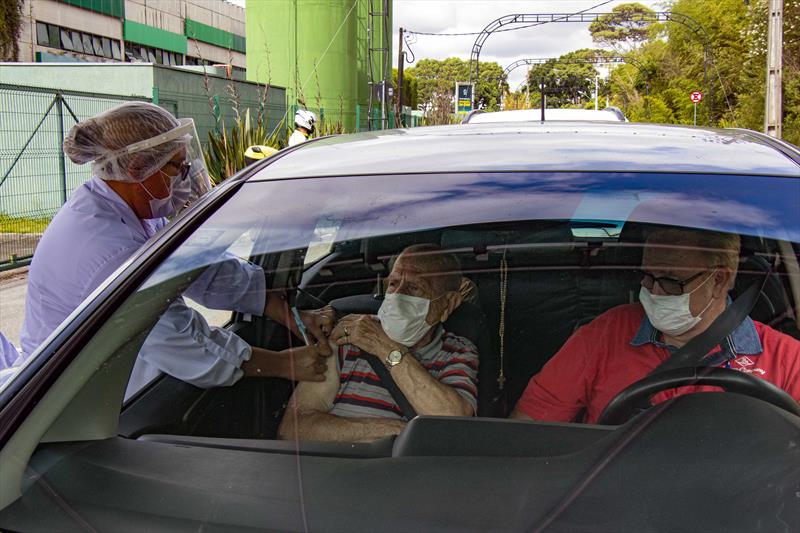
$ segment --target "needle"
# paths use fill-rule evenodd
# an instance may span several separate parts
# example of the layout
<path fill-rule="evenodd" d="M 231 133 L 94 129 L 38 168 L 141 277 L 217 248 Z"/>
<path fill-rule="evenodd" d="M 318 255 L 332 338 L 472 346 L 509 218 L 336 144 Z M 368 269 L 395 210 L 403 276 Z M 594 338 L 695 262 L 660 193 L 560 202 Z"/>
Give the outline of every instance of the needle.
<path fill-rule="evenodd" d="M 292 307 L 292 312 L 298 329 L 306 345 L 310 345 L 307 333 L 303 322 L 296 307 Z"/>

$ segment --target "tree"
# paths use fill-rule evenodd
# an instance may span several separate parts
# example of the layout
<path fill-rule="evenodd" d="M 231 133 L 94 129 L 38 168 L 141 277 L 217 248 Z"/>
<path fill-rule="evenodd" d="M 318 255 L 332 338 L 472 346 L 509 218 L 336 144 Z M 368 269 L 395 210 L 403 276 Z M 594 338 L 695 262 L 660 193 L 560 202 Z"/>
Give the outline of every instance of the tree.
<path fill-rule="evenodd" d="M 582 49 L 562 55 L 557 59 L 552 59 L 544 64 L 534 66 L 528 72 L 527 83 L 532 88 L 539 88 L 541 83 L 544 82 L 548 108 L 573 107 L 580 107 L 594 98 L 594 78 L 598 75 L 598 71 L 590 61 L 597 57 L 605 56 L 606 52 L 589 49 Z"/>
<path fill-rule="evenodd" d="M 2 0 L 0 3 L 0 61 L 4 61 L 17 62 L 19 51 L 18 36 L 21 30 L 22 16 L 22 12 L 24 0 Z"/>
<path fill-rule="evenodd" d="M 531 98 L 532 95 L 527 92 L 527 87 L 522 87 L 519 91 L 511 93 L 507 92 L 503 98 L 503 110 L 515 110 L 530 109 L 535 107 L 534 100 L 537 102 L 539 101 Z"/>
<path fill-rule="evenodd" d="M 417 81 L 419 109 L 430 111 L 448 108 L 447 114 L 454 108 L 455 86 L 456 81 L 468 81 L 470 77 L 469 62 L 454 57 L 443 60 L 423 59 L 417 62 L 415 66 L 404 71 L 415 77 Z M 500 97 L 507 88 L 507 81 L 499 64 L 492 62 L 480 62 L 480 75 L 475 90 L 475 100 L 476 106 L 491 111 L 499 110 Z"/>
<path fill-rule="evenodd" d="M 649 38 L 654 11 L 639 3 L 620 4 L 613 8 L 611 14 L 606 15 L 591 23 L 589 29 L 594 42 L 611 48 L 629 51 Z"/>
<path fill-rule="evenodd" d="M 411 108 L 412 109 L 416 109 L 418 105 L 418 82 L 413 72 L 409 72 L 409 70 L 404 70 L 403 81 L 403 105 Z M 398 84 L 398 69 L 394 68 L 392 72 L 392 86 L 394 89 L 394 94 L 392 98 L 392 105 L 393 109 L 397 107 Z"/>
<path fill-rule="evenodd" d="M 768 0 L 753 0 L 750 5 L 749 25 L 741 37 L 747 48 L 740 85 L 737 95 L 739 104 L 736 109 L 738 121 L 753 129 L 763 129 L 764 110 L 768 15 Z M 783 57 L 783 138 L 797 146 L 800 142 L 800 0 L 784 0 Z"/>
<path fill-rule="evenodd" d="M 501 98 L 504 92 L 508 90 L 507 78 L 504 74 L 504 70 L 497 62 L 480 62 L 480 67 L 479 80 L 475 89 L 476 93 L 475 101 L 477 109 L 483 109 L 489 111 L 495 111 L 499 110 Z"/>

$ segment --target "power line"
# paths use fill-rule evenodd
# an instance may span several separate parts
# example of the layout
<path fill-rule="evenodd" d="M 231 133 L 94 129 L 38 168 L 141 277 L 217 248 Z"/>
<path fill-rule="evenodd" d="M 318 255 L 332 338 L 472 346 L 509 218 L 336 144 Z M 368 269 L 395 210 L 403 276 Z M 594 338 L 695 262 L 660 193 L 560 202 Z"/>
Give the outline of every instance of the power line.
<path fill-rule="evenodd" d="M 405 33 L 416 35 L 435 36 L 467 36 L 480 35 L 484 33 L 483 31 L 479 32 L 447 33 L 421 32 L 410 30 L 404 30 Z M 516 27 L 503 29 L 494 30 L 492 33 L 496 33 L 514 31 L 542 25 L 553 21 L 544 21 Z M 610 3 L 615 0 L 607 0 L 605 1 L 593 6 L 568 15 L 564 15 L 565 18 L 585 13 L 592 10 L 599 8 Z"/>

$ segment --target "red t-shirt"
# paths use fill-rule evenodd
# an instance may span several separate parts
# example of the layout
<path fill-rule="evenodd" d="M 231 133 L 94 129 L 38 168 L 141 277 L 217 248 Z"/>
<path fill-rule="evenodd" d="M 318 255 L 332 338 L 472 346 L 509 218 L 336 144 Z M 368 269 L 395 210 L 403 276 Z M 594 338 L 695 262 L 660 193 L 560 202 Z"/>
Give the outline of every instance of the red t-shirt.
<path fill-rule="evenodd" d="M 631 342 L 642 334 L 644 311 L 640 304 L 628 304 L 613 308 L 575 332 L 558 352 L 529 383 L 515 407 L 535 420 L 570 422 L 584 406 L 587 410 L 586 423 L 594 423 L 610 400 L 629 385 L 643 378 L 670 355 L 669 348 L 657 342 Z M 800 402 L 800 341 L 753 320 L 734 331 L 735 358 L 722 365 L 766 379 L 789 393 L 794 398 Z M 761 346 L 753 337 L 748 344 L 756 346 L 742 351 L 736 344 L 736 333 L 745 327 L 754 328 Z M 720 390 L 713 387 L 686 387 L 660 393 L 652 399 L 655 404 L 678 395 L 701 390 Z"/>

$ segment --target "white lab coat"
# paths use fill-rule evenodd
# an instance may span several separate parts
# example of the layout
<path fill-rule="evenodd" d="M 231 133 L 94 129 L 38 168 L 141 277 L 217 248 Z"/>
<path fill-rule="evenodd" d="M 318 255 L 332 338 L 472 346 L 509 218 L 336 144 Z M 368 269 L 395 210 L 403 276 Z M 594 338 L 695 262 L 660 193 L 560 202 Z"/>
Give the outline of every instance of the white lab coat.
<path fill-rule="evenodd" d="M 242 377 L 241 364 L 250 358 L 251 347 L 235 334 L 222 328 L 210 326 L 196 310 L 189 307 L 182 298 L 178 298 L 161 317 L 145 341 L 136 360 L 125 394 L 126 399 L 133 395 L 163 372 L 199 387 L 206 388 L 232 385 Z M 263 315 L 266 299 L 266 281 L 264 271 L 259 267 L 232 257 L 227 257 L 211 266 L 186 289 L 184 295 L 208 308 L 231 310 L 258 316 Z"/>
<path fill-rule="evenodd" d="M 30 269 L 24 324 L 21 336 L 22 360 L 33 352 L 46 337 L 101 283 L 167 223 L 166 219 L 140 220 L 125 202 L 102 180 L 93 178 L 76 190 L 50 223 L 37 247 Z M 177 378 L 202 387 L 230 385 L 241 377 L 240 363 L 250 358 L 250 346 L 232 332 L 209 326 L 200 314 L 186 306 L 179 298 L 167 310 L 153 329 L 142 347 L 126 394 L 130 394 L 163 371 Z M 233 258 L 223 259 L 209 267 L 186 292 L 187 296 L 208 307 L 236 310 L 261 316 L 266 302 L 266 283 L 263 271 L 257 266 Z"/>
<path fill-rule="evenodd" d="M 11 367 L 16 363 L 19 357 L 18 349 L 0 332 L 0 370 Z"/>

